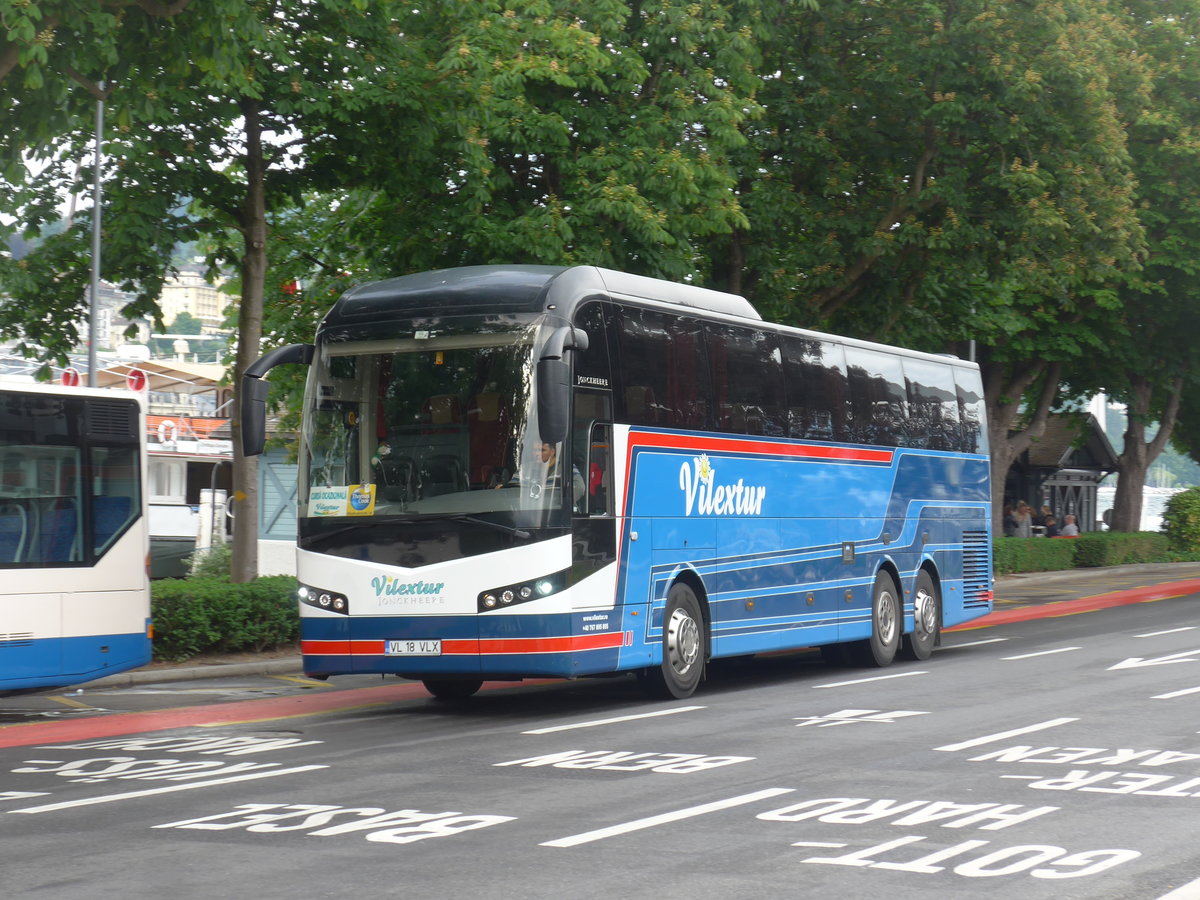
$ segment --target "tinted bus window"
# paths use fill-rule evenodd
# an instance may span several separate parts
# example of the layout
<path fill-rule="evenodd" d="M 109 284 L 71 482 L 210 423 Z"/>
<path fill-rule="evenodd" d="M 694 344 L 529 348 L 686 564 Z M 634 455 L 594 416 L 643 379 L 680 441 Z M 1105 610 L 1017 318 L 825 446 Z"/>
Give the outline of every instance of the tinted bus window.
<path fill-rule="evenodd" d="M 790 437 L 812 440 L 845 440 L 848 392 L 843 349 L 840 345 L 813 339 L 783 338 L 788 404 L 788 433 Z"/>
<path fill-rule="evenodd" d="M 850 401 L 849 440 L 858 443 L 898 446 L 906 443 L 906 395 L 900 358 L 869 350 L 847 347 L 846 354 Z"/>
<path fill-rule="evenodd" d="M 951 366 L 928 361 L 905 358 L 903 363 L 907 392 L 909 446 L 939 450 L 959 450 L 962 442 L 959 424 L 959 409 Z"/>
<path fill-rule="evenodd" d="M 701 327 L 697 320 L 635 308 L 627 307 L 620 310 L 617 333 L 621 376 L 621 393 L 617 402 L 623 404 L 622 417 L 631 424 L 698 429 L 707 427 L 710 398 L 708 370 Z"/>
<path fill-rule="evenodd" d="M 584 351 L 575 351 L 571 356 L 575 374 L 574 385 L 582 387 L 605 389 L 610 388 L 611 377 L 607 338 L 611 312 L 610 308 L 600 303 L 587 303 L 576 313 L 575 324 L 588 333 L 588 349 Z"/>
<path fill-rule="evenodd" d="M 786 433 L 787 409 L 782 359 L 775 337 L 759 330 L 710 324 L 705 328 L 713 383 L 715 422 L 717 430 L 731 433 L 781 436 Z"/>
<path fill-rule="evenodd" d="M 984 396 L 978 373 L 971 371 L 955 368 L 954 373 L 961 426 L 962 438 L 961 449 L 965 452 L 985 454 L 988 452 L 988 437 L 986 429 L 982 423 L 986 421 Z"/>

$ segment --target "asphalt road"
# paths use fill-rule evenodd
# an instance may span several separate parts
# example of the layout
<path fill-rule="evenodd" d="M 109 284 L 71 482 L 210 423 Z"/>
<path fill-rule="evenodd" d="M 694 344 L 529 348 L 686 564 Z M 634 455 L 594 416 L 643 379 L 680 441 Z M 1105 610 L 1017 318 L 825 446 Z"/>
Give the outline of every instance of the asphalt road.
<path fill-rule="evenodd" d="M 472 896 L 539 898 L 828 896 L 1200 899 L 1200 631 L 1195 594 L 950 633 L 931 660 L 875 670 L 828 668 L 811 652 L 722 665 L 694 697 L 684 702 L 647 703 L 631 678 L 498 686 L 457 707 L 433 702 L 418 685 L 369 678 L 318 684 L 291 677 L 253 676 L 86 690 L 73 708 L 40 695 L 0 703 L 0 877 L 6 897 L 93 898 L 100 892 L 135 898 Z M 34 715 L 36 704 L 60 706 L 60 716 Z"/>

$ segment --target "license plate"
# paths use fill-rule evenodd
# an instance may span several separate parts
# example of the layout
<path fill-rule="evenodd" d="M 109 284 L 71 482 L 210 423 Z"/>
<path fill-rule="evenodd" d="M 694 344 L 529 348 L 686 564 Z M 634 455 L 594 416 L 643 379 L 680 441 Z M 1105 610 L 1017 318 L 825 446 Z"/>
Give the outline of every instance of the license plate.
<path fill-rule="evenodd" d="M 438 640 L 386 640 L 385 645 L 385 656 L 440 656 L 442 652 L 442 641 Z"/>

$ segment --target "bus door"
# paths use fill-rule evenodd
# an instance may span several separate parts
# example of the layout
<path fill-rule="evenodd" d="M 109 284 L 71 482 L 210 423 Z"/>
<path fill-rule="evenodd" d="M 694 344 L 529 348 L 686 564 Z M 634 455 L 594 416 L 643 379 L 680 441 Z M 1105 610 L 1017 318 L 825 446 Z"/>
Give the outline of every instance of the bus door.
<path fill-rule="evenodd" d="M 579 581 L 613 563 L 616 557 L 616 518 L 613 513 L 613 494 L 611 397 L 606 392 L 576 391 L 575 405 L 576 415 L 572 444 L 572 467 L 581 477 L 572 479 L 575 493 L 572 502 L 573 566 L 575 570 L 575 581 Z M 611 591 L 605 601 L 611 602 Z"/>

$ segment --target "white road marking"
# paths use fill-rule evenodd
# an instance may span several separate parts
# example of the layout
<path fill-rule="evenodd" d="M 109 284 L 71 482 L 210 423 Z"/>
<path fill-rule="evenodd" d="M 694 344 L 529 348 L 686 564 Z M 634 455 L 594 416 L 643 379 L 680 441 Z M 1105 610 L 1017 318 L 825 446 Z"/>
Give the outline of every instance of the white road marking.
<path fill-rule="evenodd" d="M 1161 896 L 1158 900 L 1200 900 L 1200 878 L 1181 886 Z"/>
<path fill-rule="evenodd" d="M 1156 658 L 1129 658 L 1108 668 L 1109 671 L 1116 670 L 1198 661 L 1192 657 L 1200 653 L 1200 648 L 1184 651 Z"/>
<path fill-rule="evenodd" d="M 1082 649 L 1079 647 L 1064 647 L 1060 648 L 1001 658 L 1002 660 L 1007 661 L 1020 660 L 1072 651 Z"/>
<path fill-rule="evenodd" d="M 1002 740 L 1016 736 L 1043 730 L 1076 721 L 1079 718 L 1058 718 L 1022 728 L 1014 729 L 935 748 L 938 751 L 952 752 Z"/>
<path fill-rule="evenodd" d="M 965 648 L 985 645 L 995 643 L 1006 642 L 1010 639 L 1001 637 L 996 637 L 968 642 L 952 644 L 953 649 Z"/>
<path fill-rule="evenodd" d="M 837 849 L 849 846 L 845 843 L 827 842 L 802 841 L 800 842 L 795 842 L 790 846 L 799 847 L 823 848 L 832 849 Z"/>
<path fill-rule="evenodd" d="M 812 688 L 816 689 L 829 688 L 854 685 L 898 678 L 929 674 L 929 672 L 924 670 L 918 670 L 879 676 L 875 676 L 847 681 L 815 685 Z"/>
<path fill-rule="evenodd" d="M 1133 637 L 1140 638 L 1153 637 L 1195 630 L 1196 626 L 1186 626 L 1183 627 L 1135 635 Z"/>
<path fill-rule="evenodd" d="M 571 847 L 586 843 L 678 821 L 747 804 L 792 792 L 794 789 L 775 788 L 756 792 L 658 815 L 542 843 L 541 846 L 558 847 Z"/>
<path fill-rule="evenodd" d="M 33 814 L 138 798 L 194 789 L 273 777 L 327 768 L 327 765 L 308 765 L 265 772 L 258 772 L 205 781 L 189 783 L 116 794 L 104 795 L 71 801 L 67 801 L 7 811 L 13 814 L 20 813 Z"/>
<path fill-rule="evenodd" d="M 1200 687 L 1193 687 L 1155 696 L 1150 699 L 1170 699 L 1195 693 L 1200 693 Z"/>
<path fill-rule="evenodd" d="M 706 708 L 705 706 L 685 706 L 652 712 L 615 717 L 557 726 L 553 726 L 521 732 L 525 734 L 546 734 L 576 729 L 593 727 L 635 720 L 669 715 L 698 710 Z"/>

